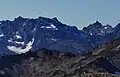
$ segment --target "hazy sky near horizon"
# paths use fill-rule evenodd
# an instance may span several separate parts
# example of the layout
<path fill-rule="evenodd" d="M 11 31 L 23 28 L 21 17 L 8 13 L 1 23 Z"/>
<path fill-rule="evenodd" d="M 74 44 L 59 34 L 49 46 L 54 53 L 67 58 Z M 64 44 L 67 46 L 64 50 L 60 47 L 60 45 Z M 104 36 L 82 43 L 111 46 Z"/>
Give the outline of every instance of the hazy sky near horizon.
<path fill-rule="evenodd" d="M 64 23 L 70 25 L 75 25 L 80 28 L 81 28 L 98 20 L 104 24 L 110 24 L 114 26 L 118 23 L 120 22 L 120 0 L 0 0 L 0 20 L 12 19 L 18 16 L 28 17 L 32 18 L 31 17 L 35 18 L 39 16 L 43 16 L 52 18 L 53 17 L 58 17 L 59 20 Z"/>

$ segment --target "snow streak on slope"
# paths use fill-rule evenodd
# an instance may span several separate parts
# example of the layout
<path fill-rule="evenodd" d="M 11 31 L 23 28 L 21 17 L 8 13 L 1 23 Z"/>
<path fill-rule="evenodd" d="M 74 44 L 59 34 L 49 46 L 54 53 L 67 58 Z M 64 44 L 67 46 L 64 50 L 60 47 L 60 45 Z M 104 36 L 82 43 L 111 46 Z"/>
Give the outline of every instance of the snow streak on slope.
<path fill-rule="evenodd" d="M 41 26 L 41 28 L 49 28 L 50 29 L 51 28 L 57 30 L 58 30 L 55 25 L 51 24 L 50 26 Z"/>

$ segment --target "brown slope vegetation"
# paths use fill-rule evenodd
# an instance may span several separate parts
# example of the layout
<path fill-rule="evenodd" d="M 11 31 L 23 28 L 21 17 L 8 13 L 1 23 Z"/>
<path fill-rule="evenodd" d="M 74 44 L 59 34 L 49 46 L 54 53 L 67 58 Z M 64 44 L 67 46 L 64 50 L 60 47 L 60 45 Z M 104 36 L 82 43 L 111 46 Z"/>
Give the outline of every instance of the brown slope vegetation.
<path fill-rule="evenodd" d="M 35 52 L 29 52 L 25 54 L 17 55 L 11 55 L 1 57 L 0 62 L 0 77 L 120 77 L 117 75 L 115 75 L 115 72 L 119 72 L 120 70 L 120 48 L 120 41 L 118 40 L 113 40 L 115 41 L 99 46 L 99 47 L 94 49 L 89 52 L 82 55 L 77 56 L 69 52 L 65 53 L 53 50 L 41 49 Z"/>

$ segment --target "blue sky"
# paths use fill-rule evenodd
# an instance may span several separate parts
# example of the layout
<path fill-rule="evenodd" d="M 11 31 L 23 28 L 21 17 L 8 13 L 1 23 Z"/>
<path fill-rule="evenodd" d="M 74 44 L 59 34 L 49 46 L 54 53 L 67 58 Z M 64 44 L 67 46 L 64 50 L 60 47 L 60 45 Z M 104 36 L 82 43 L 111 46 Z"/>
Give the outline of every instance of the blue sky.
<path fill-rule="evenodd" d="M 75 25 L 80 28 L 81 28 L 88 25 L 89 24 L 95 22 L 97 20 L 98 20 L 104 24 L 110 24 L 114 26 L 119 22 L 120 22 L 120 0 L 0 0 L 0 20 L 12 19 L 18 16 L 28 17 L 32 17 L 35 18 L 39 16 L 51 17 L 58 17 L 58 18 L 60 21 L 69 25 Z"/>

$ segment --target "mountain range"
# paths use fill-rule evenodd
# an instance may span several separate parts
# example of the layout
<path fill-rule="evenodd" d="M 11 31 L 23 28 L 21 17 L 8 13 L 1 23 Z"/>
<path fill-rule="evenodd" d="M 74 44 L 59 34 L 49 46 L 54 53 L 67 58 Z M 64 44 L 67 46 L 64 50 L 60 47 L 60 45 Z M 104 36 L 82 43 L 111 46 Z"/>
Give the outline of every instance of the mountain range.
<path fill-rule="evenodd" d="M 120 77 L 120 27 L 120 23 L 113 27 L 110 25 L 104 25 L 97 21 L 80 30 L 75 26 L 72 26 L 61 23 L 56 17 L 54 18 L 39 17 L 34 19 L 26 18 L 19 16 L 12 21 L 8 20 L 2 21 L 0 21 L 0 77 Z"/>
<path fill-rule="evenodd" d="M 84 53 L 96 47 L 105 43 L 111 42 L 113 40 L 119 37 L 120 35 L 120 30 L 119 32 L 120 26 L 120 24 L 116 25 L 117 26 L 113 28 L 112 26 L 108 25 L 103 25 L 98 21 L 95 22 L 95 23 L 88 25 L 90 26 L 85 27 L 81 30 L 79 30 L 76 26 L 72 26 L 61 23 L 56 17 L 52 18 L 40 17 L 34 19 L 32 18 L 24 18 L 20 16 L 11 21 L 10 20 L 0 21 L 0 53 L 3 54 L 19 54 L 27 52 L 30 50 L 33 51 L 35 51 L 40 48 L 46 48 L 52 50 L 56 50 L 64 52 L 69 52 L 73 53 L 78 54 Z"/>

